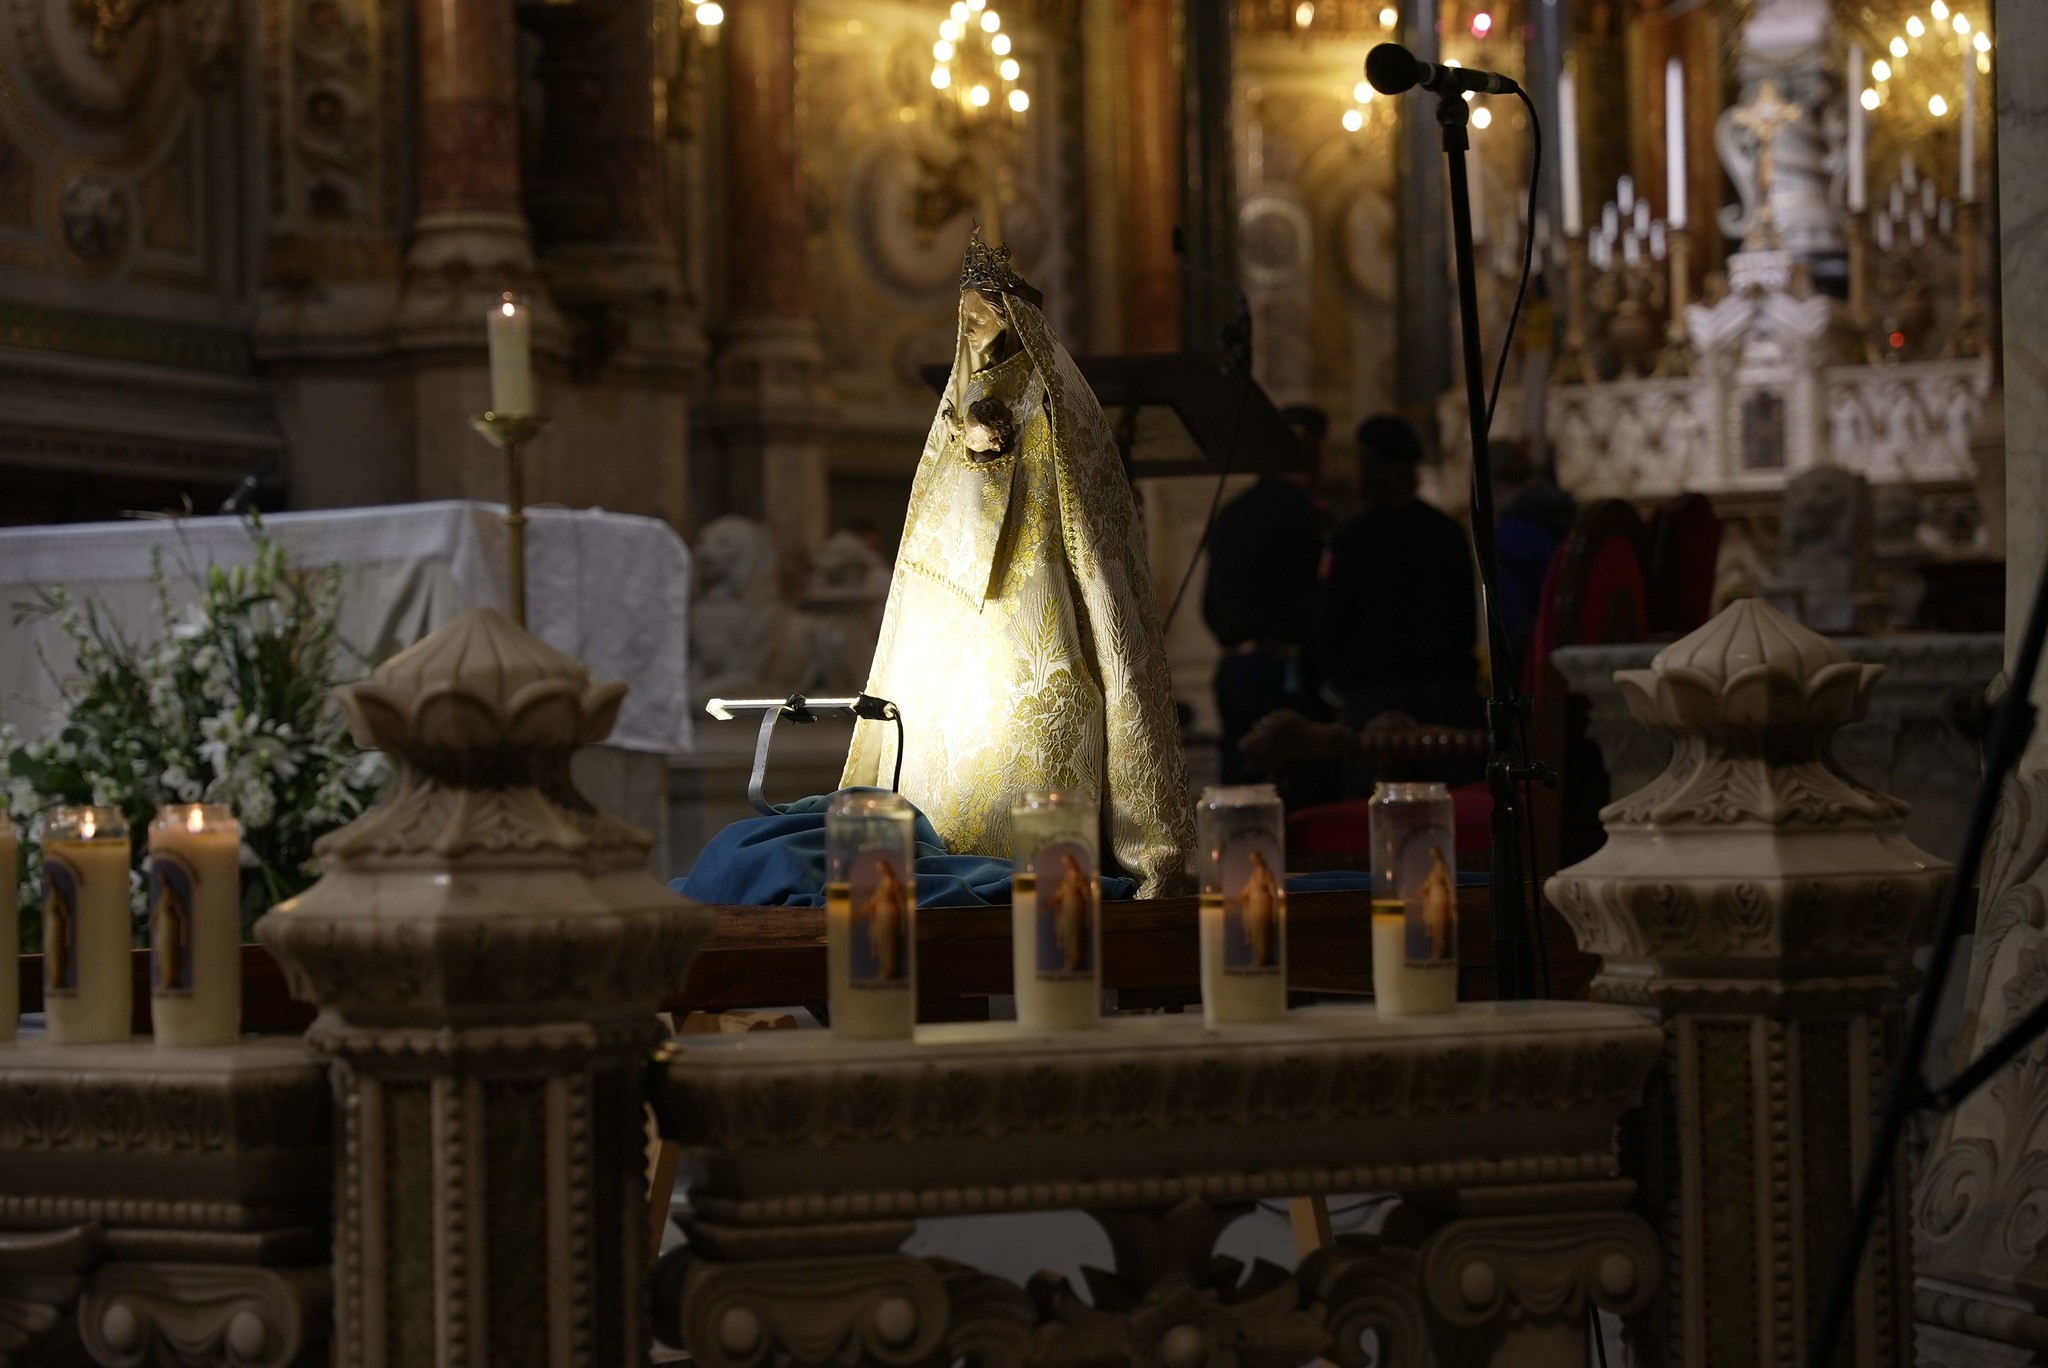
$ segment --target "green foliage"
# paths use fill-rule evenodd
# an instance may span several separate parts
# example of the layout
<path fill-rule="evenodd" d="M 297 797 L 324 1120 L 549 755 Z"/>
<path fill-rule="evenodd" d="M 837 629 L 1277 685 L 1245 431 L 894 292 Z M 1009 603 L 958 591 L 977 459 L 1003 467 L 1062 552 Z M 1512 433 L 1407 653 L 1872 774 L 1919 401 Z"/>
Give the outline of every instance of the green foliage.
<path fill-rule="evenodd" d="M 92 601 L 79 602 L 61 585 L 16 608 L 16 622 L 50 621 L 77 653 L 56 724 L 44 738 L 25 743 L 0 722 L 0 776 L 10 813 L 24 828 L 20 866 L 23 949 L 39 948 L 41 867 L 39 847 L 43 815 L 53 805 L 91 802 L 118 807 L 127 815 L 137 864 L 131 874 L 138 944 L 146 940 L 141 867 L 148 824 L 160 804 L 205 801 L 230 805 L 243 826 L 243 933 L 264 910 L 304 889 L 318 876 L 312 844 L 366 809 L 383 781 L 383 757 L 357 749 L 330 694 L 354 659 L 338 638 L 339 570 L 293 568 L 279 544 L 252 518 L 253 564 L 187 571 L 197 601 L 180 609 L 161 553 L 152 571 L 163 635 L 152 643 L 128 639 Z"/>

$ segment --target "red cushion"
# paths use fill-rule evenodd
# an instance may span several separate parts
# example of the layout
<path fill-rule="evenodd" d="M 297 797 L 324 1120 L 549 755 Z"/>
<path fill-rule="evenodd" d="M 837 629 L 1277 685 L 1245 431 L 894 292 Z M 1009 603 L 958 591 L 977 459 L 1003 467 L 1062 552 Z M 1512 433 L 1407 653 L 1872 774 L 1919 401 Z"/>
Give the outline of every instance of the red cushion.
<path fill-rule="evenodd" d="M 1369 854 L 1369 799 L 1354 799 L 1299 809 L 1288 818 L 1287 847 L 1290 852 L 1319 855 L 1357 852 L 1363 857 Z M 1457 850 L 1461 854 L 1485 853 L 1490 847 L 1491 798 L 1483 781 L 1452 788 Z"/>

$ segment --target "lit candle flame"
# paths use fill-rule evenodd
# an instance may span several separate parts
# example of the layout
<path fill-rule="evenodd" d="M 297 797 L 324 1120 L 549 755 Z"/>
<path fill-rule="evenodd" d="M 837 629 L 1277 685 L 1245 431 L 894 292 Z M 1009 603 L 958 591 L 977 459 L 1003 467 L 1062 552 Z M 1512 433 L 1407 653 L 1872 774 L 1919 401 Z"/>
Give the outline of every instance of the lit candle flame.
<path fill-rule="evenodd" d="M 197 834 L 203 831 L 205 827 L 205 817 L 202 807 L 195 805 L 189 809 L 186 824 L 189 832 Z"/>
<path fill-rule="evenodd" d="M 90 840 L 94 838 L 97 829 L 96 814 L 87 810 L 80 823 L 79 831 L 81 839 Z"/>

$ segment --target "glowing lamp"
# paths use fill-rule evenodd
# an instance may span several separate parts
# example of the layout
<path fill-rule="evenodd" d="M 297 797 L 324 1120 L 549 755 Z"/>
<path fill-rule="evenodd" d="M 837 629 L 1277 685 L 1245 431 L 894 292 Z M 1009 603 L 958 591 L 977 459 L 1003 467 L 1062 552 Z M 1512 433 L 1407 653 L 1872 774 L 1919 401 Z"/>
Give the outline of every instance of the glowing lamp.
<path fill-rule="evenodd" d="M 1881 58 L 1872 63 L 1871 73 L 1874 80 L 1881 82 L 1888 81 L 1891 76 L 1891 69 L 1888 63 Z"/>
<path fill-rule="evenodd" d="M 1008 99 L 1009 106 L 1014 111 L 1020 113 L 1024 112 L 1028 109 L 1030 101 L 1027 93 L 1021 89 L 1011 90 Z"/>
<path fill-rule="evenodd" d="M 1311 0 L 1301 0 L 1294 10 L 1294 20 L 1297 27 L 1305 29 L 1313 23 L 1315 15 L 1315 6 Z"/>
<path fill-rule="evenodd" d="M 977 107 L 986 106 L 990 100 L 990 92 L 985 85 L 978 84 L 971 88 L 969 95 L 970 102 Z"/>
<path fill-rule="evenodd" d="M 1873 88 L 1865 88 L 1860 97 L 1860 104 L 1866 110 L 1875 110 L 1879 107 L 1880 99 L 1877 91 Z"/>
<path fill-rule="evenodd" d="M 1396 27 L 1398 20 L 1398 13 L 1391 5 L 1381 9 L 1379 13 L 1379 21 L 1382 28 L 1391 30 Z"/>
<path fill-rule="evenodd" d="M 934 68 L 931 77 L 931 82 L 934 88 L 941 90 L 947 89 L 951 83 L 951 74 L 949 69 L 943 65 Z"/>
<path fill-rule="evenodd" d="M 998 33 L 989 40 L 989 45 L 992 52 L 999 57 L 1006 55 L 1011 51 L 1011 40 L 1007 34 Z"/>
<path fill-rule="evenodd" d="M 933 55 L 936 61 L 941 62 L 949 61 L 955 54 L 954 44 L 942 38 L 933 45 Z"/>
<path fill-rule="evenodd" d="M 1894 36 L 1889 45 L 1889 50 L 1894 58 L 1902 59 L 1907 55 L 1908 47 L 1903 37 Z"/>
<path fill-rule="evenodd" d="M 992 34 L 998 31 L 1000 24 L 1000 17 L 997 11 L 987 10 L 982 13 L 980 24 L 984 32 Z"/>
<path fill-rule="evenodd" d="M 1014 58 L 1006 58 L 1000 64 L 999 71 L 1003 79 L 1007 81 L 1014 81 L 1018 79 L 1022 68 Z"/>
<path fill-rule="evenodd" d="M 706 0 L 695 9 L 698 23 L 705 27 L 718 27 L 725 17 L 723 7 L 715 0 Z"/>
<path fill-rule="evenodd" d="M 1490 33 L 1494 23 L 1493 16 L 1489 12 L 1481 11 L 1474 14 L 1470 22 L 1470 31 L 1476 39 L 1485 39 Z"/>
<path fill-rule="evenodd" d="M 1906 20 L 1906 32 L 1915 39 L 1923 37 L 1926 31 L 1925 25 L 1918 15 L 1912 15 Z"/>
<path fill-rule="evenodd" d="M 1479 107 L 1474 110 L 1471 121 L 1474 127 L 1483 130 L 1489 127 L 1492 121 L 1490 110 L 1484 107 Z"/>
<path fill-rule="evenodd" d="M 1358 132 L 1363 128 L 1364 118 L 1362 111 L 1356 107 L 1345 111 L 1342 116 L 1342 125 L 1348 132 Z"/>

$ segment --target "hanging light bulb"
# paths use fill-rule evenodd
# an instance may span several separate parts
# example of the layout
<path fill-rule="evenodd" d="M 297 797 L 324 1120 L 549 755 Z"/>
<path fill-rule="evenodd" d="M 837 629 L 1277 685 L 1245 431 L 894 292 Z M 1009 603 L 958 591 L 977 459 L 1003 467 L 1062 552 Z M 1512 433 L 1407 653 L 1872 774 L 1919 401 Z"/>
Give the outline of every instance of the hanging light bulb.
<path fill-rule="evenodd" d="M 1895 59 L 1903 59 L 1907 54 L 1908 48 L 1904 38 L 1895 35 L 1889 45 L 1889 50 Z"/>
<path fill-rule="evenodd" d="M 1369 82 L 1361 81 L 1354 86 L 1352 93 L 1354 101 L 1362 104 L 1370 99 L 1374 92 Z"/>
<path fill-rule="evenodd" d="M 1948 111 L 1948 105 L 1943 96 L 1936 94 L 1929 98 L 1928 106 L 1930 113 L 1937 118 L 1945 116 Z"/>
<path fill-rule="evenodd" d="M 1344 111 L 1342 118 L 1342 125 L 1346 131 L 1355 133 L 1362 129 L 1364 122 L 1363 112 L 1355 107 Z"/>
<path fill-rule="evenodd" d="M 1294 21 L 1298 28 L 1306 29 L 1313 23 L 1315 15 L 1315 6 L 1312 0 L 1300 0 L 1294 11 Z"/>
<path fill-rule="evenodd" d="M 953 43 L 942 38 L 933 45 L 933 54 L 935 61 L 943 63 L 951 60 L 955 53 L 955 48 Z"/>
<path fill-rule="evenodd" d="M 716 27 L 723 23 L 724 13 L 723 7 L 715 0 L 704 0 L 697 6 L 695 11 L 698 23 L 705 27 Z"/>
<path fill-rule="evenodd" d="M 969 95 L 970 102 L 977 107 L 985 107 L 991 99 L 989 89 L 984 85 L 978 84 L 971 88 Z"/>
<path fill-rule="evenodd" d="M 1028 109 L 1030 101 L 1027 93 L 1021 89 L 1015 89 L 1009 93 L 1008 102 L 1011 109 L 1018 113 L 1023 113 Z"/>
<path fill-rule="evenodd" d="M 1973 40 L 1973 45 L 1979 53 L 1988 53 L 1992 46 L 1991 38 L 1988 32 L 1979 31 Z"/>
<path fill-rule="evenodd" d="M 1957 13 L 1953 16 L 1952 23 L 1953 30 L 1959 35 L 1967 35 L 1970 31 L 1971 26 L 1966 16 L 1961 13 Z"/>
<path fill-rule="evenodd" d="M 934 88 L 941 90 L 947 89 L 951 84 L 951 74 L 949 69 L 943 65 L 935 67 L 931 75 L 931 83 Z"/>
<path fill-rule="evenodd" d="M 969 8 L 964 0 L 955 0 L 950 9 L 950 18 L 955 21 L 963 21 L 968 17 Z"/>
<path fill-rule="evenodd" d="M 1473 112 L 1471 120 L 1473 127 L 1483 130 L 1489 127 L 1492 121 L 1490 110 L 1484 107 L 1478 107 Z"/>
<path fill-rule="evenodd" d="M 992 52 L 999 57 L 1007 55 L 1011 50 L 1011 40 L 1007 34 L 998 33 L 989 40 L 989 45 Z"/>
<path fill-rule="evenodd" d="M 1877 91 L 1873 88 L 1865 88 L 1860 97 L 1860 103 L 1864 109 L 1874 111 L 1879 107 L 1880 99 Z"/>
<path fill-rule="evenodd" d="M 1391 30 L 1396 27 L 1398 20 L 1398 12 L 1392 6 L 1382 7 L 1379 13 L 1379 22 L 1382 28 Z"/>
<path fill-rule="evenodd" d="M 1889 64 L 1881 58 L 1872 63 L 1871 72 L 1872 79 L 1879 82 L 1884 82 L 1889 80 L 1891 76 L 1891 69 Z"/>
<path fill-rule="evenodd" d="M 1006 58 L 999 64 L 999 73 L 1005 81 L 1014 81 L 1018 79 L 1021 69 L 1019 63 L 1013 58 Z"/>
<path fill-rule="evenodd" d="M 1938 21 L 1949 17 L 1949 8 L 1944 0 L 1932 0 L 1930 7 L 1930 12 L 1933 18 Z"/>
<path fill-rule="evenodd" d="M 950 19 L 941 23 L 940 32 L 942 39 L 950 42 L 958 43 L 964 35 L 964 25 L 959 21 Z"/>
<path fill-rule="evenodd" d="M 1924 36 L 1926 30 L 1925 25 L 1918 15 L 1908 16 L 1905 27 L 1908 35 L 1916 39 Z"/>

